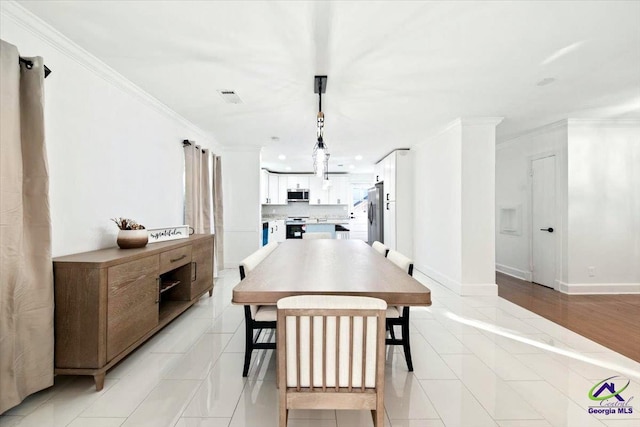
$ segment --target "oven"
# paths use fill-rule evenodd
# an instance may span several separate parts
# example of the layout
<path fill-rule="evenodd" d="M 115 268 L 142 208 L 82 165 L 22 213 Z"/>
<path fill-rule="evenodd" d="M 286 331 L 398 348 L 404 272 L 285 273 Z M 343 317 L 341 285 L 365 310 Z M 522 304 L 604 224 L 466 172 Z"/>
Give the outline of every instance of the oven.
<path fill-rule="evenodd" d="M 308 216 L 302 216 L 298 217 L 287 217 L 286 222 L 286 239 L 301 239 L 306 230 L 306 223 L 308 220 Z"/>
<path fill-rule="evenodd" d="M 302 239 L 303 232 L 304 234 L 305 232 L 305 224 L 303 223 L 291 223 L 286 225 L 286 238 L 289 239 Z"/>

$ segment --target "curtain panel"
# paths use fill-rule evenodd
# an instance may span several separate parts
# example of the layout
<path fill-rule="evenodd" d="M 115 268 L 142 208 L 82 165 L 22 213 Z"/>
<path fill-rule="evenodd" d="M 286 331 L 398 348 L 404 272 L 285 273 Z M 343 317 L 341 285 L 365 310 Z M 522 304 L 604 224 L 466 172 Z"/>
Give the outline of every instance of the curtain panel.
<path fill-rule="evenodd" d="M 224 268 L 224 237 L 223 208 L 222 175 L 221 156 L 214 156 L 213 169 L 214 174 L 213 179 L 213 198 L 215 245 L 215 255 L 216 261 L 215 265 Z"/>
<path fill-rule="evenodd" d="M 184 205 L 185 209 L 184 214 L 185 223 L 192 227 L 195 233 L 201 234 L 211 232 L 211 222 L 212 218 L 211 214 L 210 165 L 210 154 L 209 150 L 204 150 L 190 142 L 184 141 L 185 169 L 185 196 Z"/>
<path fill-rule="evenodd" d="M 54 340 L 53 319 L 54 301 L 51 250 L 51 228 L 48 193 L 49 183 L 44 127 L 43 100 L 44 68 L 42 57 L 29 58 L 33 63 L 31 70 L 19 63 L 19 53 L 15 46 L 0 40 L 0 273 L 0 414 L 18 404 L 28 395 L 53 385 L 54 361 Z"/>

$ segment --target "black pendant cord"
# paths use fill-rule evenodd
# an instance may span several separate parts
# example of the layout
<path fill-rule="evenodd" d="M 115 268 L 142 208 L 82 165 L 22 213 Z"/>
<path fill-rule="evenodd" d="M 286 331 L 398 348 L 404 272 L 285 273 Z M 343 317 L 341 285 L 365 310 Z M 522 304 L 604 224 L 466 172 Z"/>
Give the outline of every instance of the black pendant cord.
<path fill-rule="evenodd" d="M 322 112 L 322 94 L 320 91 L 319 96 L 319 112 Z"/>
<path fill-rule="evenodd" d="M 19 57 L 19 62 L 20 64 L 24 64 L 27 69 L 32 69 L 34 64 L 31 60 L 25 59 L 21 57 Z M 44 66 L 44 78 L 47 78 L 51 72 L 51 71 L 45 64 Z"/>

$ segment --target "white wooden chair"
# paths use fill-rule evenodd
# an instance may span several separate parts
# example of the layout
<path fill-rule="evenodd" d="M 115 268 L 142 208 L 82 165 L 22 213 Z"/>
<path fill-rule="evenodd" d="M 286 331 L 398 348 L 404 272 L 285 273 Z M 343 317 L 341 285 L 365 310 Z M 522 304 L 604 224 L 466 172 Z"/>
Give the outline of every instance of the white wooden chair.
<path fill-rule="evenodd" d="M 332 234 L 329 232 L 313 232 L 309 233 L 303 233 L 302 237 L 306 240 L 311 239 L 332 239 Z"/>
<path fill-rule="evenodd" d="M 278 329 L 277 335 L 278 351 L 279 427 L 287 427 L 289 409 L 371 409 L 375 427 L 384 427 L 384 407 L 385 321 L 386 302 L 377 298 L 349 296 L 318 295 L 308 295 L 282 298 L 277 303 Z"/>
<path fill-rule="evenodd" d="M 386 257 L 388 252 L 389 252 L 389 248 L 382 243 L 378 241 L 374 241 L 371 247 L 381 254 Z"/>
<path fill-rule="evenodd" d="M 391 337 L 385 340 L 387 345 L 402 345 L 404 350 L 405 357 L 409 371 L 413 371 L 410 343 L 409 326 L 409 306 L 389 306 L 386 312 L 386 320 L 387 328 L 390 332 Z M 412 277 L 413 269 L 413 261 L 397 251 L 390 250 L 387 255 L 388 259 Z M 396 338 L 394 326 L 401 326 L 401 338 Z"/>
<path fill-rule="evenodd" d="M 275 349 L 276 345 L 272 342 L 258 342 L 261 333 L 263 329 L 276 329 L 276 306 L 268 306 L 244 305 L 245 317 L 245 354 L 243 370 L 243 377 L 247 376 L 250 365 L 252 352 L 255 349 Z M 277 246 L 277 242 L 271 242 L 244 259 L 240 264 L 239 269 L 241 280 L 273 251 Z"/>

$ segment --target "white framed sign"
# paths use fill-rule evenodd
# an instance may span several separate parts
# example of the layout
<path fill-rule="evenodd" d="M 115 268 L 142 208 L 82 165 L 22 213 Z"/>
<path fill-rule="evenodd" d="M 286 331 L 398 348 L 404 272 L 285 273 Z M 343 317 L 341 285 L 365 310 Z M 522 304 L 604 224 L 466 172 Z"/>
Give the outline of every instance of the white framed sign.
<path fill-rule="evenodd" d="M 187 225 L 178 225 L 169 227 L 155 228 L 147 229 L 148 233 L 148 243 L 152 243 L 179 239 L 188 238 L 190 234 L 190 227 Z"/>

